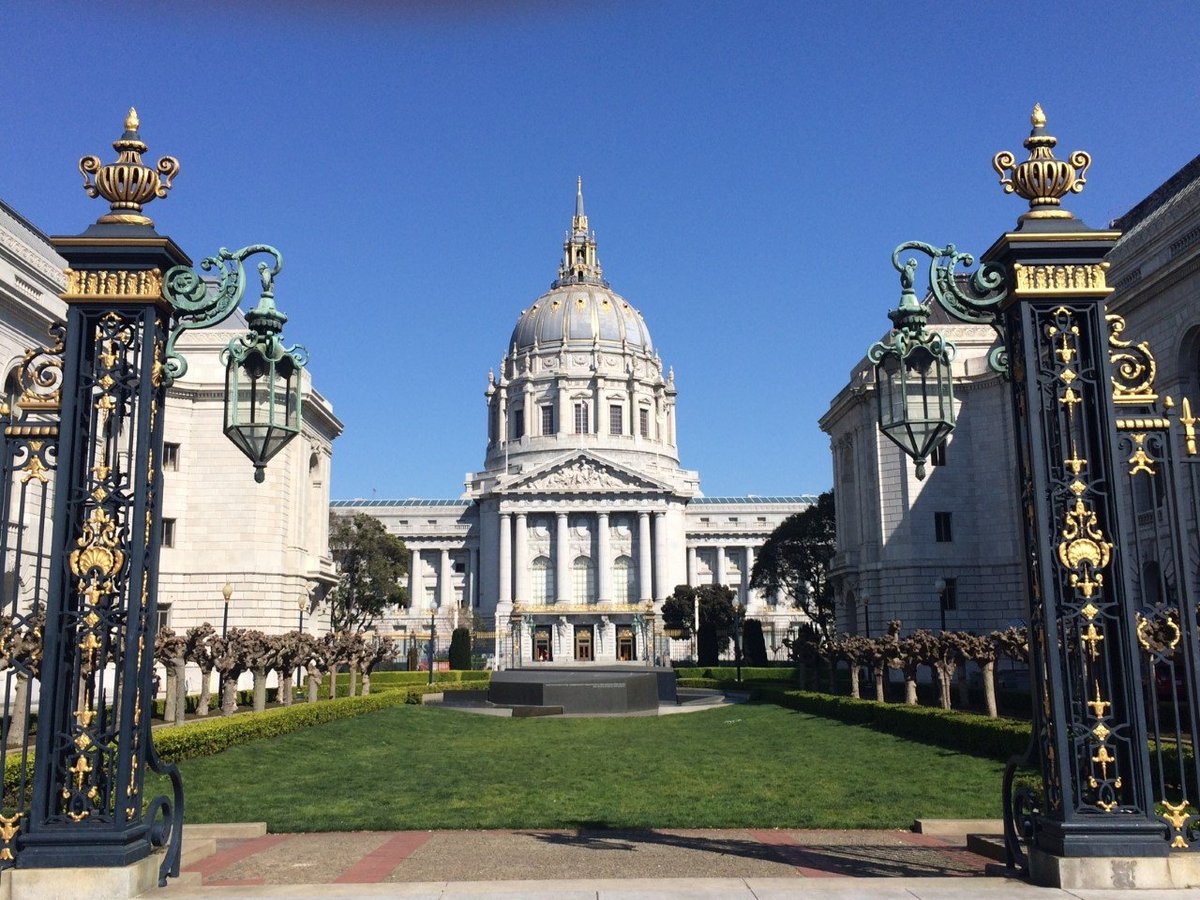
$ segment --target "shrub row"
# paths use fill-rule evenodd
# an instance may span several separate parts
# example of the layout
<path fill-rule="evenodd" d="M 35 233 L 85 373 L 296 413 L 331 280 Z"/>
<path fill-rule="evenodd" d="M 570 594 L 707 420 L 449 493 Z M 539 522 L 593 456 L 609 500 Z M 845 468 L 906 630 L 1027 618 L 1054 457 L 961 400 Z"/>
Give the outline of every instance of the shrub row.
<path fill-rule="evenodd" d="M 689 677 L 677 678 L 677 686 L 683 688 L 718 688 L 722 686 L 723 682 L 713 678 Z"/>
<path fill-rule="evenodd" d="M 992 719 L 981 715 L 938 708 L 887 703 L 797 690 L 785 690 L 759 683 L 752 692 L 752 699 L 774 703 L 783 707 L 857 725 L 865 725 L 890 734 L 964 753 L 1004 761 L 1025 751 L 1030 738 L 1030 723 L 1009 719 Z M 722 687 L 734 686 L 727 682 Z"/>
<path fill-rule="evenodd" d="M 797 681 L 798 671 L 791 667 L 754 667 L 742 666 L 741 671 L 743 680 L 786 682 Z M 675 670 L 678 679 L 704 678 L 722 681 L 735 681 L 738 670 L 733 666 L 715 666 L 713 667 L 680 667 Z"/>
<path fill-rule="evenodd" d="M 430 685 L 426 684 L 407 686 L 401 689 L 406 695 L 405 702 L 411 704 L 419 704 L 423 702 L 422 698 L 427 695 L 443 693 L 448 691 L 469 690 L 483 690 L 487 685 L 478 681 L 466 681 L 457 683 L 451 682 Z"/>
<path fill-rule="evenodd" d="M 312 726 L 355 716 L 406 703 L 406 692 L 391 690 L 360 697 L 340 699 L 275 708 L 259 713 L 247 713 L 183 725 L 158 728 L 153 731 L 154 743 L 163 761 L 177 762 L 218 753 L 228 748 L 263 738 L 279 736 Z"/>
<path fill-rule="evenodd" d="M 417 684 L 425 684 L 428 680 L 428 671 L 394 671 L 378 672 L 371 674 L 371 687 Z M 434 683 L 481 682 L 489 681 L 492 674 L 490 670 L 450 670 L 450 671 L 434 671 Z M 344 683 L 347 677 L 344 671 L 339 674 L 339 681 Z"/>

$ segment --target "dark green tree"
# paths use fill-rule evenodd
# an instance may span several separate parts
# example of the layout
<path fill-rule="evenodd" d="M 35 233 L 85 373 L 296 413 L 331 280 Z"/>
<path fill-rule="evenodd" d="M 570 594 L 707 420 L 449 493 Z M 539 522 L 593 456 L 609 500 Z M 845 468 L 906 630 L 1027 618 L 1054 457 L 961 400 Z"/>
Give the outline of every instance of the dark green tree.
<path fill-rule="evenodd" d="M 827 577 L 828 564 L 835 552 L 836 539 L 833 492 L 829 490 L 819 495 L 814 505 L 785 519 L 771 534 L 757 554 L 751 575 L 750 586 L 769 595 L 781 591 L 791 597 L 794 604 L 809 618 L 821 640 L 828 643 L 834 638 L 836 629 L 833 593 Z"/>
<path fill-rule="evenodd" d="M 743 624 L 743 661 L 746 666 L 765 667 L 768 663 L 767 649 L 761 622 L 756 619 L 746 619 Z"/>
<path fill-rule="evenodd" d="M 409 554 L 402 540 L 387 532 L 378 519 L 361 513 L 350 516 L 330 515 L 330 550 L 338 571 L 338 581 L 328 596 L 331 606 L 331 631 L 358 633 L 367 628 L 389 607 L 409 605 L 408 590 L 404 585 L 409 569 Z"/>
<path fill-rule="evenodd" d="M 661 614 L 664 627 L 680 629 L 680 637 L 688 640 L 692 635 L 696 604 L 699 603 L 700 632 L 698 638 L 698 661 L 706 666 L 718 663 L 718 655 L 728 647 L 735 617 L 732 590 L 726 586 L 709 584 L 696 587 L 678 585 L 671 596 L 662 603 Z"/>
<path fill-rule="evenodd" d="M 460 626 L 453 630 L 448 654 L 450 670 L 465 670 L 471 668 L 471 649 L 470 628 Z"/>

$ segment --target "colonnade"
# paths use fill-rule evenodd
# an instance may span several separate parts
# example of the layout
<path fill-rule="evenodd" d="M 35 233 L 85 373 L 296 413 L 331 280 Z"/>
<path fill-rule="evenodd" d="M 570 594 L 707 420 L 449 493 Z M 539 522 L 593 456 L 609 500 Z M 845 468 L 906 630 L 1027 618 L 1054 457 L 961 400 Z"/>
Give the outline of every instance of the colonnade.
<path fill-rule="evenodd" d="M 479 548 L 469 546 L 461 550 L 452 551 L 451 547 L 431 548 L 412 547 L 411 552 L 409 580 L 410 609 L 427 611 L 431 605 L 426 598 L 426 581 L 424 571 L 426 554 L 437 554 L 436 565 L 436 588 L 432 605 L 440 609 L 449 609 L 455 605 L 453 557 L 466 555 L 461 606 L 471 608 L 477 605 L 479 586 Z"/>
<path fill-rule="evenodd" d="M 601 602 L 615 600 L 614 567 L 617 557 L 613 550 L 612 516 L 624 514 L 637 517 L 636 536 L 631 536 L 631 552 L 636 560 L 636 580 L 627 598 L 630 603 L 666 597 L 675 586 L 669 584 L 668 538 L 667 513 L 662 510 L 633 509 L 628 511 L 596 510 L 559 511 L 545 514 L 554 516 L 551 549 L 555 577 L 553 595 L 555 604 L 576 605 L 586 602 L 589 598 L 573 596 L 575 588 L 572 577 L 574 559 L 571 551 L 570 516 L 590 518 L 588 533 L 594 537 L 587 555 L 593 564 L 596 577 L 596 601 Z M 529 548 L 529 511 L 501 511 L 499 519 L 498 562 L 498 602 L 501 607 L 517 602 L 529 606 L 533 595 L 530 579 L 532 564 Z"/>

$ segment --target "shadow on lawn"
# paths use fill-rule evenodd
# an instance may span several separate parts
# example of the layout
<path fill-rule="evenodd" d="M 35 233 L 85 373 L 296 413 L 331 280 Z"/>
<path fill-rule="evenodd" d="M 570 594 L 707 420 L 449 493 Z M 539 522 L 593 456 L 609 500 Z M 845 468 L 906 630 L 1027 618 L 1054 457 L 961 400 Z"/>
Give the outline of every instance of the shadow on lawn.
<path fill-rule="evenodd" d="M 639 846 L 663 846 L 775 863 L 837 876 L 856 877 L 923 877 L 970 876 L 983 874 L 986 860 L 967 853 L 963 848 L 922 846 L 910 843 L 902 837 L 892 843 L 871 843 L 846 835 L 842 844 L 827 840 L 811 844 L 775 844 L 734 837 L 713 837 L 657 831 L 607 830 L 604 822 L 578 822 L 576 832 L 525 832 L 543 843 L 602 851 L 636 852 Z"/>

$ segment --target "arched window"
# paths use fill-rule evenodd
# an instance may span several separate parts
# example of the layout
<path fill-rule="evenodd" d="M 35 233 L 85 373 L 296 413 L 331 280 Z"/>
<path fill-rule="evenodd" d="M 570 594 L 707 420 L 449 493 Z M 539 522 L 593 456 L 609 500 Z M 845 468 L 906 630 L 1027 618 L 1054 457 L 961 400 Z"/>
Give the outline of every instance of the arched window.
<path fill-rule="evenodd" d="M 632 559 L 627 556 L 620 556 L 613 561 L 613 585 L 614 601 L 621 604 L 627 604 L 635 593 L 634 581 L 636 573 Z"/>
<path fill-rule="evenodd" d="M 575 559 L 572 569 L 573 583 L 573 594 L 576 601 L 588 603 L 593 603 L 597 601 L 596 590 L 595 568 L 591 559 L 581 555 Z"/>
<path fill-rule="evenodd" d="M 554 574 L 553 565 L 550 559 L 544 556 L 538 556 L 532 562 L 531 604 L 535 606 L 544 606 L 554 602 Z"/>

